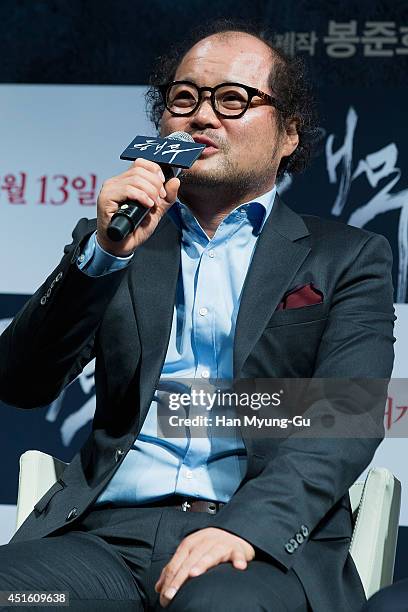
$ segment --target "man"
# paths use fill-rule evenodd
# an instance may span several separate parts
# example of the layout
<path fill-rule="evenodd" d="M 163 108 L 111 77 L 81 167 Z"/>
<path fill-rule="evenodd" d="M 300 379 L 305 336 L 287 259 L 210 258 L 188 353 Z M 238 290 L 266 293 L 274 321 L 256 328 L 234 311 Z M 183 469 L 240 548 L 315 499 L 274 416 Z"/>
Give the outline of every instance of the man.
<path fill-rule="evenodd" d="M 276 176 L 301 166 L 308 149 L 306 134 L 311 131 L 310 115 L 299 107 L 306 88 L 295 65 L 257 36 L 230 28 L 201 39 L 180 58 L 163 89 L 166 109 L 153 93 L 153 112 L 159 115 L 162 136 L 182 129 L 209 146 L 190 170 L 166 183 L 158 165 L 138 159 L 126 172 L 105 182 L 99 196 L 97 223 L 80 220 L 60 264 L 1 337 L 1 399 L 24 409 L 51 402 L 95 354 L 97 401 L 92 434 L 59 480 L 41 500 L 7 546 L 0 548 L 0 590 L 69 590 L 74 611 L 95 604 L 102 608 L 193 610 L 343 611 L 359 609 L 366 598 L 348 550 L 352 528 L 348 489 L 371 460 L 379 440 L 374 437 L 333 439 L 292 437 L 250 439 L 238 431 L 230 441 L 220 440 L 218 447 L 206 438 L 163 442 L 157 438 L 155 392 L 167 378 L 388 378 L 393 364 L 393 318 L 390 247 L 382 237 L 339 224 L 296 215 L 276 196 Z M 119 204 L 128 198 L 136 200 L 151 210 L 139 228 L 119 244 L 109 241 L 106 229 Z M 289 297 L 305 286 L 315 299 L 290 309 Z M 361 408 L 351 397 L 347 410 Z M 373 420 L 383 421 L 378 410 Z"/>

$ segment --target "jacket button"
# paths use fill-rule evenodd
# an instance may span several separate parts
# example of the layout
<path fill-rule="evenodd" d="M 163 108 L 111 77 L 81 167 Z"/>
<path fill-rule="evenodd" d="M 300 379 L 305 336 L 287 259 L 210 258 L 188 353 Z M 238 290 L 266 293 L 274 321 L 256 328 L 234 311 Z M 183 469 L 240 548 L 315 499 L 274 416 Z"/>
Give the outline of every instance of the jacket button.
<path fill-rule="evenodd" d="M 298 544 L 296 540 L 293 538 L 292 537 L 289 541 L 289 542 L 294 548 L 294 549 L 298 548 Z"/>
<path fill-rule="evenodd" d="M 300 533 L 296 533 L 295 537 L 297 542 L 299 543 L 297 544 L 302 544 L 304 542 L 304 538 L 302 534 Z"/>
<path fill-rule="evenodd" d="M 124 454 L 124 450 L 120 448 L 117 448 L 115 452 L 115 462 L 118 462 L 120 459 Z"/>
<path fill-rule="evenodd" d="M 78 509 L 77 507 L 73 507 L 69 512 L 66 517 L 66 521 L 69 521 L 77 517 L 78 515 Z"/>
<path fill-rule="evenodd" d="M 295 550 L 291 543 L 288 542 L 285 546 L 286 551 L 290 554 L 292 554 L 294 551 Z"/>
<path fill-rule="evenodd" d="M 307 526 L 303 525 L 301 525 L 300 529 L 302 534 L 305 538 L 308 537 L 309 533 L 309 530 Z"/>

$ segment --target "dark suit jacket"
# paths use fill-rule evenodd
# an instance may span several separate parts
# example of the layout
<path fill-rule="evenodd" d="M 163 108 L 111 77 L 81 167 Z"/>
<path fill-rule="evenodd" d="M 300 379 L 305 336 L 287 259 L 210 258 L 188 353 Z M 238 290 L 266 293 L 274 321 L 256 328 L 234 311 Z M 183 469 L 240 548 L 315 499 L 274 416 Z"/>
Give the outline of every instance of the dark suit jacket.
<path fill-rule="evenodd" d="M 129 268 L 95 279 L 77 270 L 76 259 L 83 243 L 95 229 L 95 220 L 80 219 L 73 233 L 73 242 L 64 248 L 64 258 L 0 337 L 0 399 L 25 409 L 49 404 L 95 355 L 97 402 L 92 434 L 56 483 L 44 496 L 10 541 L 15 542 L 44 537 L 81 516 L 109 481 L 140 431 L 161 373 L 169 338 L 180 259 L 180 234 L 171 220 L 165 216 L 150 239 L 137 250 Z M 393 299 L 390 246 L 383 237 L 336 222 L 295 214 L 278 199 L 260 236 L 244 286 L 234 341 L 234 378 L 345 377 L 390 377 L 393 361 Z M 228 504 L 214 517 L 216 526 L 241 536 L 281 566 L 295 569 L 316 612 L 358 610 L 364 600 L 363 590 L 348 550 L 352 528 L 348 489 L 369 463 L 380 440 L 376 437 L 333 439 L 246 439 L 248 466 L 246 477 Z M 275 310 L 286 291 L 313 281 L 325 296 L 322 304 L 286 310 Z M 309 533 L 292 553 L 287 551 L 287 542 L 306 527 Z M 382 423 L 383 404 L 373 418 Z M 359 409 L 350 397 L 348 410 Z"/>

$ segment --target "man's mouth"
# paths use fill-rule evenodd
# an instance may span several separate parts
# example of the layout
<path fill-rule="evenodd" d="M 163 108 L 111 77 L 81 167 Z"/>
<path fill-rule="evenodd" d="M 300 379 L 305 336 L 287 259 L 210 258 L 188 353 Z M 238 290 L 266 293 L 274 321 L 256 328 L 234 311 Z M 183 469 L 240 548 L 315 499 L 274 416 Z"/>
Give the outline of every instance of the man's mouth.
<path fill-rule="evenodd" d="M 218 147 L 216 143 L 207 137 L 203 136 L 199 135 L 201 136 L 193 136 L 193 138 L 196 143 L 205 144 L 206 146 L 200 157 L 207 156 L 212 154 L 218 151 Z"/>

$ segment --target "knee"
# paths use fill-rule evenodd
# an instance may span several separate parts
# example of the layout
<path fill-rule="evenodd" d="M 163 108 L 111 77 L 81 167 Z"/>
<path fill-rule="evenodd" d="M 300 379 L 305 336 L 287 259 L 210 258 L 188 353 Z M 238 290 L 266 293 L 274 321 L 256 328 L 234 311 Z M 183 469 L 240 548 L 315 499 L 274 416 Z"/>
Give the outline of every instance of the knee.
<path fill-rule="evenodd" d="M 225 612 L 226 608 L 230 612 L 242 612 L 242 610 L 251 610 L 251 612 L 287 612 L 287 608 L 278 600 L 271 606 L 269 601 L 267 608 L 260 600 L 253 584 L 244 579 L 243 575 L 238 575 L 239 570 L 234 570 L 238 573 L 231 581 L 231 567 L 227 565 L 220 565 L 199 576 L 187 580 L 171 602 L 168 607 L 169 612 L 216 612 Z"/>
<path fill-rule="evenodd" d="M 394 612 L 404 612 L 406 609 L 406 604 L 408 593 L 408 580 L 403 580 L 381 590 L 373 595 L 364 606 L 362 612 L 388 612 L 391 610 Z"/>

